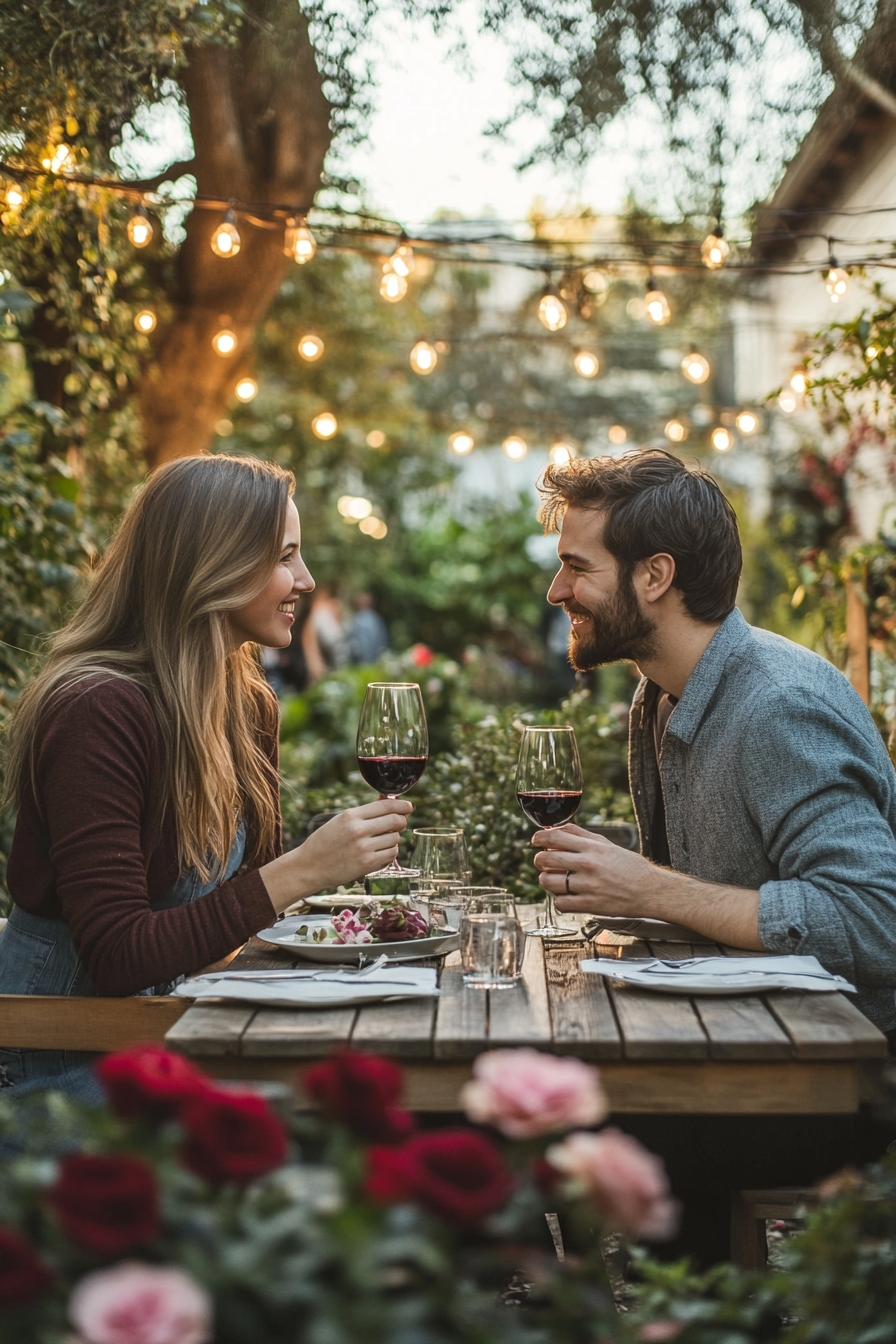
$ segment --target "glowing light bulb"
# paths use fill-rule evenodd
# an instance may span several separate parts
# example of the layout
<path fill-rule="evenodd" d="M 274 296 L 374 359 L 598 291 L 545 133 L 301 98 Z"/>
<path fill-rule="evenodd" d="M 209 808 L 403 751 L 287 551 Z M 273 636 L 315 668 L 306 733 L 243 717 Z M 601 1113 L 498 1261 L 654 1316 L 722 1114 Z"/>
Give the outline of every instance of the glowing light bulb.
<path fill-rule="evenodd" d="M 386 442 L 386 434 L 379 430 L 371 430 L 366 437 L 366 442 L 369 447 L 376 449 L 382 448 Z"/>
<path fill-rule="evenodd" d="M 291 216 L 286 223 L 283 248 L 284 253 L 302 266 L 313 258 L 317 249 L 316 243 L 304 219 L 297 219 Z"/>
<path fill-rule="evenodd" d="M 229 357 L 235 352 L 238 343 L 236 335 L 230 328 L 221 328 L 215 334 L 212 339 L 212 345 L 217 354 L 223 357 Z"/>
<path fill-rule="evenodd" d="M 413 370 L 420 375 L 428 375 L 436 368 L 438 357 L 434 347 L 425 341 L 421 340 L 416 343 L 410 354 L 410 363 Z"/>
<path fill-rule="evenodd" d="M 846 270 L 837 265 L 835 259 L 831 256 L 829 269 L 825 281 L 826 288 L 832 303 L 837 303 L 847 292 L 849 285 L 849 276 Z"/>
<path fill-rule="evenodd" d="M 157 318 L 155 313 L 149 309 L 144 309 L 137 313 L 134 318 L 134 325 L 137 331 L 143 334 L 149 334 L 154 330 L 157 324 Z"/>
<path fill-rule="evenodd" d="M 670 442 L 677 443 L 685 440 L 688 432 L 686 426 L 680 421 L 676 419 L 672 419 L 666 423 L 664 430 L 665 435 Z"/>
<path fill-rule="evenodd" d="M 584 350 L 578 350 L 574 356 L 573 363 L 575 370 L 581 377 L 589 379 L 595 377 L 599 371 L 600 365 L 598 357 L 590 351 Z"/>
<path fill-rule="evenodd" d="M 408 287 L 406 278 L 393 270 L 390 263 L 386 262 L 383 267 L 383 272 L 379 287 L 380 296 L 390 302 L 398 302 L 406 296 Z"/>
<path fill-rule="evenodd" d="M 389 259 L 389 264 L 394 272 L 405 279 L 415 270 L 415 260 L 412 248 L 407 242 L 401 242 Z"/>
<path fill-rule="evenodd" d="M 6 204 L 13 209 L 17 209 L 23 205 L 25 201 L 25 194 L 21 187 L 13 182 L 6 190 L 5 194 Z"/>
<path fill-rule="evenodd" d="M 467 431 L 459 431 L 450 435 L 448 442 L 453 452 L 459 455 L 465 455 L 472 451 L 475 444 L 474 438 Z"/>
<path fill-rule="evenodd" d="M 569 444 L 563 441 L 558 440 L 553 443 L 549 451 L 550 461 L 556 465 L 563 465 L 571 461 L 576 455 L 575 449 Z"/>
<path fill-rule="evenodd" d="M 381 540 L 388 534 L 388 528 L 386 524 L 382 519 L 370 516 L 359 522 L 359 530 L 366 535 L 376 540 Z"/>
<path fill-rule="evenodd" d="M 363 497 L 350 497 L 346 502 L 344 512 L 344 516 L 352 521 L 360 522 L 368 518 L 372 514 L 373 508 L 371 501 Z"/>
<path fill-rule="evenodd" d="M 599 305 L 606 299 L 608 291 L 608 282 L 606 277 L 599 269 L 591 268 L 584 272 L 582 279 L 582 285 L 594 298 L 595 302 Z"/>
<path fill-rule="evenodd" d="M 790 390 L 785 389 L 779 395 L 777 399 L 779 408 L 786 414 L 790 414 L 795 411 L 797 404 L 797 399 Z"/>
<path fill-rule="evenodd" d="M 702 384 L 710 377 L 710 362 L 702 355 L 695 351 L 691 351 L 682 358 L 681 368 L 686 378 L 694 384 Z"/>
<path fill-rule="evenodd" d="M 790 389 L 800 397 L 806 393 L 808 384 L 806 375 L 804 371 L 797 369 L 793 373 L 789 381 Z"/>
<path fill-rule="evenodd" d="M 127 234 L 132 245 L 138 248 L 143 248 L 151 242 L 153 237 L 153 226 L 147 215 L 143 205 L 138 205 L 129 220 L 127 226 Z"/>
<path fill-rule="evenodd" d="M 622 425 L 614 424 L 608 429 L 608 438 L 611 443 L 617 446 L 624 444 L 627 440 L 627 434 L 626 430 Z"/>
<path fill-rule="evenodd" d="M 322 412 L 313 419 L 311 427 L 315 435 L 324 440 L 332 438 L 336 433 L 338 429 L 338 423 L 335 416 L 330 412 Z"/>
<path fill-rule="evenodd" d="M 646 315 L 650 321 L 656 325 L 665 325 L 671 319 L 671 311 L 666 296 L 656 285 L 652 277 L 648 278 L 644 302 Z"/>
<path fill-rule="evenodd" d="M 322 356 L 325 348 L 322 339 L 314 333 L 307 333 L 300 338 L 297 348 L 298 353 L 302 359 L 308 362 L 314 362 Z"/>
<path fill-rule="evenodd" d="M 746 435 L 750 435 L 754 433 L 759 429 L 760 425 L 759 417 L 754 413 L 750 411 L 741 411 L 736 418 L 736 426 L 740 433 Z"/>
<path fill-rule="evenodd" d="M 258 384 L 254 378 L 248 376 L 241 379 L 237 384 L 235 390 L 236 395 L 239 400 L 244 403 L 248 403 L 254 399 L 258 392 Z"/>
<path fill-rule="evenodd" d="M 712 447 L 719 452 L 726 452 L 730 450 L 734 442 L 733 436 L 726 428 L 719 426 L 713 430 L 711 437 Z"/>
<path fill-rule="evenodd" d="M 522 460 L 528 454 L 528 445 L 520 436 L 512 435 L 506 438 L 502 444 L 502 449 L 505 455 L 511 460 Z"/>
<path fill-rule="evenodd" d="M 67 164 L 73 153 L 71 147 L 66 144 L 62 144 L 52 148 L 49 155 L 41 160 L 42 166 L 50 172 L 57 173 Z"/>
<path fill-rule="evenodd" d="M 225 259 L 234 257 L 239 253 L 241 245 L 240 235 L 236 226 L 236 218 L 233 210 L 228 208 L 221 223 L 216 228 L 211 239 L 211 248 L 216 255 Z"/>
<path fill-rule="evenodd" d="M 336 507 L 341 516 L 348 518 L 349 516 L 348 510 L 355 497 L 348 495 L 342 495 L 337 501 Z"/>
<path fill-rule="evenodd" d="M 879 356 L 881 352 L 879 348 L 873 345 L 869 345 L 865 350 L 865 356 L 868 361 L 871 362 L 875 361 Z"/>
<path fill-rule="evenodd" d="M 538 317 L 541 322 L 549 331 L 554 332 L 563 328 L 567 321 L 567 311 L 560 297 L 549 289 L 541 298 L 538 309 Z"/>
<path fill-rule="evenodd" d="M 722 234 L 722 228 L 720 223 L 718 228 L 706 237 L 701 247 L 701 259 L 707 268 L 713 270 L 723 266 L 729 255 L 729 247 Z"/>

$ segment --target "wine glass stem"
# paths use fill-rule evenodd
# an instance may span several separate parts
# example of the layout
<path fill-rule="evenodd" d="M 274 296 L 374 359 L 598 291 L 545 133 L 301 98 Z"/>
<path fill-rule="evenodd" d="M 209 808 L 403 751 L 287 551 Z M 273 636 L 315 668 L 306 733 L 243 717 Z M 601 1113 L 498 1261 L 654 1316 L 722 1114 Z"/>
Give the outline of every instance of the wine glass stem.
<path fill-rule="evenodd" d="M 552 927 L 557 926 L 559 922 L 558 915 L 555 904 L 555 897 L 553 893 L 546 893 L 545 917 L 545 924 Z"/>

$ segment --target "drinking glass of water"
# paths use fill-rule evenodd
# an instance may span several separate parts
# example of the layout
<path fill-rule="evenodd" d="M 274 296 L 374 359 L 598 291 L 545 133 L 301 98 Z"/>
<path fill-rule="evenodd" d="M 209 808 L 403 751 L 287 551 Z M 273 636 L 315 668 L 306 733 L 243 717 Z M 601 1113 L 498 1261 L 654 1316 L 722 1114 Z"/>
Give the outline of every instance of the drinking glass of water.
<path fill-rule="evenodd" d="M 419 871 L 419 876 L 411 878 L 409 884 L 412 899 L 417 897 L 428 902 L 428 910 L 432 916 L 431 922 L 456 929 L 459 924 L 462 903 L 459 894 L 471 881 L 472 874 L 463 829 L 450 827 L 436 828 L 420 828 L 413 831 L 415 842 L 413 864 Z"/>
<path fill-rule="evenodd" d="M 465 907 L 460 926 L 460 948 L 464 984 L 472 987 L 495 990 L 512 987 L 520 982 L 525 938 L 516 914 L 512 897 L 506 893 L 494 893 L 477 899 Z"/>

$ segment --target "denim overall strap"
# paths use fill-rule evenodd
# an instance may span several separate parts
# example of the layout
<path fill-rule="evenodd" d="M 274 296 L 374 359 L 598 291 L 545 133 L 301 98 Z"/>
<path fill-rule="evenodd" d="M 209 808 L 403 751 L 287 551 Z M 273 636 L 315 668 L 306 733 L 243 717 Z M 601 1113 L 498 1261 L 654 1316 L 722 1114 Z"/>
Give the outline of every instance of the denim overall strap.
<path fill-rule="evenodd" d="M 93 996 L 97 991 L 78 956 L 66 920 L 35 916 L 14 905 L 0 939 L 0 993 L 60 996 Z M 91 1069 L 99 1054 L 81 1051 L 9 1049 L 0 1044 L 0 1089 L 11 1088 L 16 1096 L 50 1086 L 98 1104 L 105 1099 Z M 196 870 L 186 869 L 172 887 L 151 904 L 154 910 L 171 909 L 194 902 L 234 875 L 244 859 L 246 827 L 241 819 L 223 878 L 204 883 Z M 139 991 L 143 995 L 166 994 L 178 981 L 173 981 Z"/>

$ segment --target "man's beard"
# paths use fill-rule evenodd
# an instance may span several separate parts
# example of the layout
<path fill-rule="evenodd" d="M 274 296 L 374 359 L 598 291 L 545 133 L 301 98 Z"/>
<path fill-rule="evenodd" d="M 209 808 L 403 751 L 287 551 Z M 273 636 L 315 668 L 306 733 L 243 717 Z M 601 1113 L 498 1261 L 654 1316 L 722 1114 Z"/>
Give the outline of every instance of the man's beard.
<path fill-rule="evenodd" d="M 591 617 L 590 626 L 572 627 L 569 643 L 569 659 L 572 666 L 579 671 L 586 671 L 602 665 L 623 660 L 639 662 L 652 656 L 655 652 L 656 625 L 640 609 L 630 575 L 621 573 L 615 595 L 591 610 L 565 604 L 568 614 L 586 614 Z"/>

